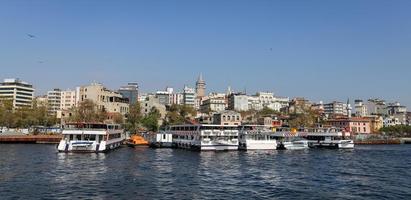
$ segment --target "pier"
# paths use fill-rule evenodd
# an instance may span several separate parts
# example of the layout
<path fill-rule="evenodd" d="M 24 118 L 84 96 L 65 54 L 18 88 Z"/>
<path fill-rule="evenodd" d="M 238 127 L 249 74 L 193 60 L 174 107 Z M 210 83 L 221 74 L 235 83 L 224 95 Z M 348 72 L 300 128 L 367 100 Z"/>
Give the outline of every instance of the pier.
<path fill-rule="evenodd" d="M 392 144 L 402 144 L 403 142 L 401 140 L 397 139 L 390 139 L 388 140 L 367 140 L 355 141 L 353 142 L 357 145 L 375 145 Z"/>
<path fill-rule="evenodd" d="M 3 135 L 1 136 L 0 137 L 0 143 L 30 143 L 49 144 L 57 144 L 62 138 L 62 136 L 60 135 Z"/>

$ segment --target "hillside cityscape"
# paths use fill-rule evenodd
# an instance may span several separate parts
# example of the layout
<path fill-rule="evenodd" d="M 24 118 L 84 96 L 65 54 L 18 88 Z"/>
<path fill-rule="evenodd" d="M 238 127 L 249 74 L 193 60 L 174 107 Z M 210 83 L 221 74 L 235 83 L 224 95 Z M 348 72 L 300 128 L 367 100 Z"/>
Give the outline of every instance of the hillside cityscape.
<path fill-rule="evenodd" d="M 345 100 L 337 100 L 330 102 L 312 102 L 306 97 L 297 97 L 293 98 L 278 96 L 272 92 L 261 91 L 254 94 L 248 94 L 244 91 L 236 91 L 228 87 L 226 93 L 219 93 L 206 90 L 206 82 L 201 73 L 195 83 L 195 87 L 185 86 L 179 91 L 171 87 L 149 93 L 140 93 L 138 82 L 130 82 L 117 89 L 108 89 L 103 84 L 95 82 L 82 86 L 78 86 L 68 90 L 63 90 L 58 88 L 52 89 L 45 95 L 35 96 L 35 86 L 17 78 L 5 79 L 0 85 L 0 126 L 4 131 L 11 128 L 16 129 L 29 129 L 35 127 L 41 127 L 45 130 L 58 129 L 68 122 L 108 122 L 124 124 L 127 130 L 132 132 L 147 131 L 157 131 L 171 125 L 192 123 L 228 125 L 259 124 L 272 128 L 279 127 L 290 127 L 294 128 L 307 127 L 337 127 L 356 135 L 391 134 L 399 136 L 410 133 L 411 113 L 399 102 L 387 102 L 380 98 Z"/>

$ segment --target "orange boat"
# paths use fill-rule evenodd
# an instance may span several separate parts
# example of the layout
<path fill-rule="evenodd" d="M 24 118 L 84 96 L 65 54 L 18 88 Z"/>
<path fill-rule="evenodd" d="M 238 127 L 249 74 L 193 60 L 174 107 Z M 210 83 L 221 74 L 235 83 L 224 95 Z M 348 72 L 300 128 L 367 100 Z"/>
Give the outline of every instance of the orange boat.
<path fill-rule="evenodd" d="M 143 136 L 135 134 L 134 136 L 133 134 L 129 140 L 127 140 L 126 144 L 131 147 L 140 146 L 148 146 L 149 144 L 149 143 Z"/>

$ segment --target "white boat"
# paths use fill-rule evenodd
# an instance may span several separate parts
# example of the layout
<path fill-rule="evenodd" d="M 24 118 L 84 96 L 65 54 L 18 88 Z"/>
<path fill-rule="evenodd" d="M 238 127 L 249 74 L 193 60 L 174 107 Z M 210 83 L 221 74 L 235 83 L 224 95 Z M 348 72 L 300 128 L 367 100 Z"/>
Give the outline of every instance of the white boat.
<path fill-rule="evenodd" d="M 172 134 L 170 133 L 164 132 L 161 132 L 157 133 L 149 134 L 148 138 L 150 146 L 156 148 L 165 148 L 172 147 Z"/>
<path fill-rule="evenodd" d="M 174 147 L 204 151 L 209 150 L 213 151 L 230 150 L 238 150 L 238 126 L 222 125 L 194 124 L 196 125 L 178 125 L 170 126 L 166 129 L 165 133 L 171 133 L 173 138 L 172 139 Z"/>
<path fill-rule="evenodd" d="M 271 136 L 275 138 L 277 141 L 277 149 L 280 150 L 294 150 L 309 149 L 308 140 L 301 138 L 306 135 L 303 133 L 294 132 L 290 131 L 286 131 L 282 130 L 284 131 L 273 133 Z"/>
<path fill-rule="evenodd" d="M 244 150 L 274 150 L 277 148 L 277 144 L 276 140 L 272 137 L 271 136 L 272 131 L 264 126 L 258 125 L 245 125 L 239 127 L 239 149 Z"/>
<path fill-rule="evenodd" d="M 116 124 L 89 123 L 88 123 L 71 123 L 65 125 L 62 132 L 63 137 L 58 146 L 58 152 L 104 152 L 119 147 L 125 138 L 123 131 L 120 125 Z"/>
<path fill-rule="evenodd" d="M 339 129 L 335 128 L 329 128 L 327 129 L 316 129 L 307 131 L 307 139 L 310 147 L 315 148 L 327 148 L 348 149 L 353 149 L 354 147 L 354 141 L 350 139 L 350 133 L 348 132 L 343 132 Z"/>

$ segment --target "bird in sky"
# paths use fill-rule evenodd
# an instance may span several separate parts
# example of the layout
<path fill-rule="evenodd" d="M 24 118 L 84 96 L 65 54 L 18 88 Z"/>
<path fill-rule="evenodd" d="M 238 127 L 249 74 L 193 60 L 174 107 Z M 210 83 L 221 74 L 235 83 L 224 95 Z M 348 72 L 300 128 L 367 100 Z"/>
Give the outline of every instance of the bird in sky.
<path fill-rule="evenodd" d="M 31 34 L 27 34 L 28 37 L 31 38 L 35 38 L 36 36 Z"/>

